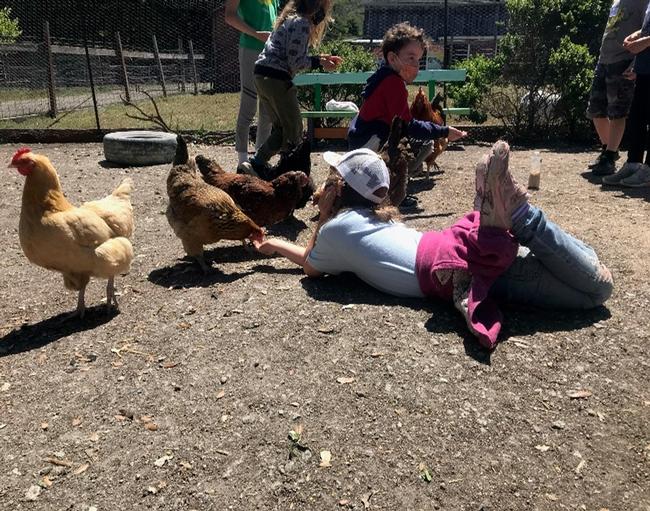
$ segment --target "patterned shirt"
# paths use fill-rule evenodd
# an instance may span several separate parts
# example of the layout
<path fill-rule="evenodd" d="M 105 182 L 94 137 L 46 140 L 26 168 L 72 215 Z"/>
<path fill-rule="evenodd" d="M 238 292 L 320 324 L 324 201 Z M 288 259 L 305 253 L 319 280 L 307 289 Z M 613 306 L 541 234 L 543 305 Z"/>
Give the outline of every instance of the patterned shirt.
<path fill-rule="evenodd" d="M 640 29 L 642 24 L 644 14 L 648 5 L 648 0 L 614 0 L 611 7 L 608 20 L 603 37 L 600 52 L 599 63 L 604 64 L 612 64 L 624 61 L 630 61 L 635 57 L 622 47 L 624 39 L 629 35 Z"/>
<path fill-rule="evenodd" d="M 292 79 L 299 70 L 318 67 L 319 58 L 308 55 L 309 40 L 311 29 L 311 24 L 309 20 L 300 16 L 290 16 L 270 35 L 256 63 L 256 67 L 269 68 L 285 75 L 288 79 Z M 260 74 L 257 69 L 255 74 Z"/>

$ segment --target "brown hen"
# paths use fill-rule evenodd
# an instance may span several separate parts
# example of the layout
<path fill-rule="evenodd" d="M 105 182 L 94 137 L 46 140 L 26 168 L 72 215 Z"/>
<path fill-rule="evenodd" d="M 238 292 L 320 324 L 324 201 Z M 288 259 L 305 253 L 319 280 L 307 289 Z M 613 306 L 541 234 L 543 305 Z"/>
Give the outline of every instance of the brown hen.
<path fill-rule="evenodd" d="M 300 171 L 285 172 L 271 181 L 266 181 L 250 175 L 225 172 L 215 161 L 198 154 L 195 159 L 198 168 L 207 183 L 224 191 L 230 196 L 244 213 L 260 226 L 269 226 L 282 221 L 290 217 L 295 209 L 299 208 L 303 202 L 304 190 L 310 186 L 310 178 L 304 173 Z"/>
<path fill-rule="evenodd" d="M 187 255 L 194 257 L 205 273 L 209 268 L 204 259 L 203 246 L 215 243 L 222 239 L 235 240 L 256 239 L 261 240 L 265 232 L 252 220 L 238 208 L 232 198 L 225 192 L 206 183 L 196 169 L 194 161 L 190 160 L 184 140 L 179 136 L 176 156 L 167 180 L 167 192 L 170 199 L 166 214 L 170 225 L 182 243 Z"/>
<path fill-rule="evenodd" d="M 410 108 L 411 115 L 418 120 L 432 122 L 439 125 L 446 125 L 446 117 L 441 105 L 443 98 L 438 94 L 431 103 L 421 86 Z M 433 152 L 425 159 L 427 176 L 429 178 L 430 167 L 434 167 L 436 170 L 440 170 L 436 160 L 446 149 L 448 144 L 448 138 L 441 138 L 433 141 Z"/>

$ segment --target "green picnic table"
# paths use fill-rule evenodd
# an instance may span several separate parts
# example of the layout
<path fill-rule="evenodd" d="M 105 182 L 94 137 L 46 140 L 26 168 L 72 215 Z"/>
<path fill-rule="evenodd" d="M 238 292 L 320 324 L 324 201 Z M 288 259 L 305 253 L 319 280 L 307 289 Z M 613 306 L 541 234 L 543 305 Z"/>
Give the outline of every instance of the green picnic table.
<path fill-rule="evenodd" d="M 366 84 L 367 79 L 374 73 L 370 72 L 348 72 L 344 73 L 306 73 L 297 75 L 293 81 L 296 86 L 311 86 L 314 90 L 314 110 L 301 111 L 301 116 L 307 120 L 308 128 L 308 137 L 312 142 L 314 138 L 347 138 L 347 127 L 325 128 L 315 126 L 315 120 L 319 119 L 332 118 L 350 119 L 356 116 L 356 112 L 344 111 L 331 111 L 323 110 L 322 97 L 322 87 L 328 85 Z M 464 82 L 466 78 L 466 69 L 438 69 L 420 71 L 413 83 L 426 83 L 428 88 L 428 94 L 430 101 L 435 96 L 436 88 L 436 83 Z M 470 113 L 470 108 L 445 108 L 445 113 L 449 115 L 466 115 Z"/>

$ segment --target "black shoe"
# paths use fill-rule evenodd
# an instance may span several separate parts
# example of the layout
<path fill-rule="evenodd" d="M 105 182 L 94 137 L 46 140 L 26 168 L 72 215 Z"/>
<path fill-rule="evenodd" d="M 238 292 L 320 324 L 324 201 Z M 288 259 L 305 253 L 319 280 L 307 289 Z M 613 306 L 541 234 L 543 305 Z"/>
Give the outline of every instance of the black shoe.
<path fill-rule="evenodd" d="M 593 176 L 605 176 L 614 174 L 616 170 L 615 162 L 617 153 L 607 151 L 601 155 L 596 165 L 592 167 L 591 171 Z"/>
<path fill-rule="evenodd" d="M 414 208 L 418 206 L 419 202 L 418 198 L 413 195 L 407 195 L 402 201 L 399 206 L 400 208 L 411 209 L 409 208 Z"/>
<path fill-rule="evenodd" d="M 601 152 L 597 158 L 587 166 L 588 169 L 592 169 L 600 165 L 600 161 L 607 151 L 604 147 Z M 620 157 L 620 155 L 618 151 L 614 151 L 616 152 L 613 152 L 613 161 L 617 161 Z"/>

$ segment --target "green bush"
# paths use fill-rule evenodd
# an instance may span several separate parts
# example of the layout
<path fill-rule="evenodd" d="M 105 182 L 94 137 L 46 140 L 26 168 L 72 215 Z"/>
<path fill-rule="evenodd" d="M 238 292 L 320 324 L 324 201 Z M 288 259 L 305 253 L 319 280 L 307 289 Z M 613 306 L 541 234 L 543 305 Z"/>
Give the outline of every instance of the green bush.
<path fill-rule="evenodd" d="M 482 55 L 477 55 L 459 62 L 453 67 L 467 70 L 467 77 L 465 82 L 461 85 L 452 85 L 448 87 L 448 95 L 454 102 L 454 106 L 461 107 L 471 108 L 471 114 L 467 117 L 474 122 L 479 123 L 484 123 L 487 119 L 487 114 L 483 106 L 483 99 L 500 77 L 501 71 L 501 64 L 500 59 L 490 59 Z"/>
<path fill-rule="evenodd" d="M 452 88 L 452 96 L 457 106 L 466 106 L 474 109 L 473 120 L 480 122 L 490 116 L 501 121 L 508 132 L 516 138 L 537 140 L 551 136 L 583 137 L 589 124 L 584 118 L 595 58 L 598 51 L 611 0 L 506 0 L 508 15 L 508 33 L 499 41 L 498 56 L 492 61 L 479 56 L 458 64 L 468 69 L 467 84 Z"/>
<path fill-rule="evenodd" d="M 10 44 L 15 42 L 22 33 L 21 28 L 20 30 L 18 20 L 11 17 L 11 7 L 0 8 L 0 44 Z"/>
<path fill-rule="evenodd" d="M 573 137 L 584 132 L 591 127 L 584 114 L 587 103 L 594 72 L 595 57 L 590 54 L 587 46 L 573 43 L 568 36 L 561 39 L 559 47 L 553 50 L 549 58 L 550 74 L 550 83 L 560 96 L 560 100 L 557 106 L 557 112 L 568 132 L 569 136 Z"/>

